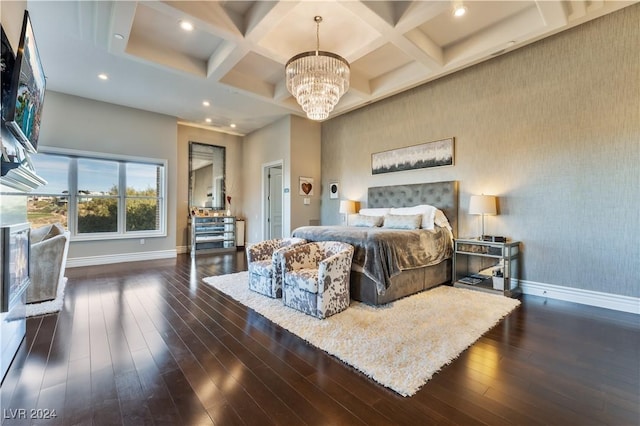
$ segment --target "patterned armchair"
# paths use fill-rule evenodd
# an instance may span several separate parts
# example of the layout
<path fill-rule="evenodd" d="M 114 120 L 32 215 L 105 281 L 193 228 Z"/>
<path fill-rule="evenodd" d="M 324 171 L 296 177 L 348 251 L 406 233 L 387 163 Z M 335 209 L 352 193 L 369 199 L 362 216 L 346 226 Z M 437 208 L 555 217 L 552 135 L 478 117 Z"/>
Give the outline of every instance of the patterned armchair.
<path fill-rule="evenodd" d="M 282 239 L 273 239 L 260 242 L 250 245 L 247 249 L 247 254 L 249 277 L 249 288 L 254 291 L 273 298 L 278 298 L 282 297 L 282 274 L 281 263 L 278 259 L 277 254 L 292 247 L 306 243 L 306 239 L 296 238 L 286 238 Z"/>
<path fill-rule="evenodd" d="M 321 319 L 331 316 L 347 308 L 350 302 L 349 289 L 350 271 L 354 250 L 353 246 L 341 242 L 328 241 L 324 242 L 313 242 L 301 245 L 282 253 L 283 283 L 283 303 L 287 306 Z"/>
<path fill-rule="evenodd" d="M 65 230 L 61 224 L 57 223 L 36 228 L 31 230 L 30 276 L 31 282 L 27 290 L 27 303 L 36 303 L 56 299 L 58 288 L 64 281 L 65 270 L 70 236 L 70 232 Z"/>

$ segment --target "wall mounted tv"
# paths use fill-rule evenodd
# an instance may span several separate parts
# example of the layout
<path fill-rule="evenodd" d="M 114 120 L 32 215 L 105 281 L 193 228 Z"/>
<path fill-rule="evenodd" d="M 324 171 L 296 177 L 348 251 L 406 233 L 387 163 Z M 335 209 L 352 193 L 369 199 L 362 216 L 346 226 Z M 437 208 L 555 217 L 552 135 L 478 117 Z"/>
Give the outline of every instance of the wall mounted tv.
<path fill-rule="evenodd" d="M 3 105 L 3 118 L 7 127 L 29 152 L 36 152 L 45 92 L 45 75 L 40 60 L 28 12 L 25 10 L 19 45 L 12 74 L 10 91 L 5 105 Z"/>

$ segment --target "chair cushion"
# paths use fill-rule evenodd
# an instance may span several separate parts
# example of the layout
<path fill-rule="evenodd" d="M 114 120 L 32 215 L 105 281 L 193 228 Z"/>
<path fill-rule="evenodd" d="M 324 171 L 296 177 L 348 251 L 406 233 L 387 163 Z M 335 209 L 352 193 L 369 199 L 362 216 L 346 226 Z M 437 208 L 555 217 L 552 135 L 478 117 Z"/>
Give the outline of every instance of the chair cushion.
<path fill-rule="evenodd" d="M 267 277 L 271 277 L 273 273 L 272 263 L 271 258 L 267 260 L 261 260 L 250 262 L 248 266 L 248 270 L 250 273 L 259 275 Z"/>
<path fill-rule="evenodd" d="M 318 269 L 297 269 L 299 270 L 291 271 L 287 272 L 284 276 L 285 285 L 294 286 L 311 293 L 318 293 Z"/>

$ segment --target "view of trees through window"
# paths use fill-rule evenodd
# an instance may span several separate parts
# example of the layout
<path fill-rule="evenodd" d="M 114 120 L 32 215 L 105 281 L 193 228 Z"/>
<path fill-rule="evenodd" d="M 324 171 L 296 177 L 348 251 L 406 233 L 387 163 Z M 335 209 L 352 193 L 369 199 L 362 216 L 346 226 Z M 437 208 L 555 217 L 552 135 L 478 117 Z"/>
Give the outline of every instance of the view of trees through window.
<path fill-rule="evenodd" d="M 76 234 L 116 233 L 160 231 L 162 224 L 162 192 L 164 165 L 75 157 L 64 155 L 39 153 L 33 156 L 36 170 L 49 183 L 29 195 L 28 210 L 28 219 L 34 227 L 57 222 L 71 230 L 77 229 Z"/>
<path fill-rule="evenodd" d="M 35 227 L 55 223 L 60 223 L 68 229 L 69 173 L 71 159 L 67 156 L 60 156 L 40 154 L 36 154 L 31 157 L 38 174 L 47 180 L 47 185 L 40 187 L 28 197 L 28 221 Z"/>
<path fill-rule="evenodd" d="M 28 220 L 34 228 L 49 224 L 58 223 L 62 224 L 66 228 L 68 228 L 67 220 L 68 212 L 68 197 L 36 196 L 30 196 L 28 203 Z"/>

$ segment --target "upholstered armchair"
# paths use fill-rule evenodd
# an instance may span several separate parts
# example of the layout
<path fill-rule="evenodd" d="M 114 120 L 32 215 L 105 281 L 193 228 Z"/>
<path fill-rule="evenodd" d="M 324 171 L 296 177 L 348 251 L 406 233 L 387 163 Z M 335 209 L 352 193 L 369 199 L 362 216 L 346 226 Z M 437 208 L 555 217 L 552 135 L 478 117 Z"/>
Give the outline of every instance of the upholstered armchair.
<path fill-rule="evenodd" d="M 350 305 L 349 285 L 351 265 L 354 251 L 353 246 L 341 242 L 328 241 L 324 242 L 313 242 L 298 246 L 282 253 L 283 283 L 283 303 L 287 306 L 321 319 L 331 316 L 346 309 Z"/>
<path fill-rule="evenodd" d="M 247 254 L 249 278 L 249 288 L 254 291 L 272 298 L 278 298 L 282 297 L 282 272 L 281 263 L 278 257 L 278 253 L 307 242 L 300 238 L 285 238 L 283 239 L 273 239 L 264 241 L 249 245 L 246 252 Z"/>
<path fill-rule="evenodd" d="M 69 243 L 70 233 L 63 228 L 60 224 L 52 224 L 33 229 L 31 231 L 30 275 L 31 283 L 27 290 L 27 303 L 36 303 L 54 299 L 56 298 L 58 290 L 64 279 L 65 267 Z"/>

